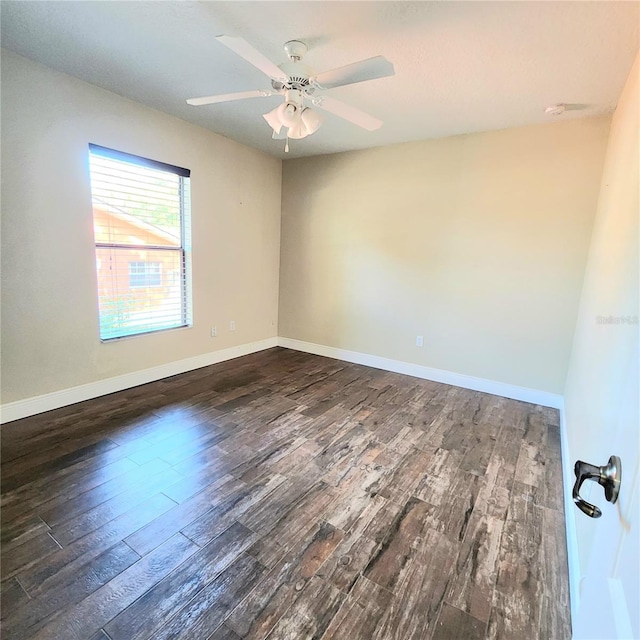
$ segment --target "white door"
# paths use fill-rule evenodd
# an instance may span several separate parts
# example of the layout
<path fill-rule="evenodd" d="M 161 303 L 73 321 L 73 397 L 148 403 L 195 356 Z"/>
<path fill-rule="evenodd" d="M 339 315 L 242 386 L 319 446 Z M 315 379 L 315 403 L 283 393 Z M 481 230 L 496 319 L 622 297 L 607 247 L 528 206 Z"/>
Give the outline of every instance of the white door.
<path fill-rule="evenodd" d="M 625 380 L 615 411 L 610 412 L 609 419 L 613 416 L 612 424 L 603 424 L 597 436 L 598 442 L 591 442 L 588 449 L 600 457 L 585 461 L 598 466 L 605 465 L 611 455 L 619 455 L 622 463 L 622 480 L 618 502 L 614 505 L 606 502 L 603 490 L 597 483 L 588 481 L 583 484 L 582 497 L 601 508 L 602 516 L 598 519 L 591 519 L 574 506 L 577 536 L 593 536 L 592 550 L 579 585 L 579 599 L 575 617 L 572 622 L 574 639 L 615 640 L 640 637 L 640 538 L 639 534 L 640 522 L 638 489 L 639 481 L 639 413 L 638 344 L 636 331 L 636 345 L 630 357 L 620 359 L 627 369 L 619 379 Z"/>

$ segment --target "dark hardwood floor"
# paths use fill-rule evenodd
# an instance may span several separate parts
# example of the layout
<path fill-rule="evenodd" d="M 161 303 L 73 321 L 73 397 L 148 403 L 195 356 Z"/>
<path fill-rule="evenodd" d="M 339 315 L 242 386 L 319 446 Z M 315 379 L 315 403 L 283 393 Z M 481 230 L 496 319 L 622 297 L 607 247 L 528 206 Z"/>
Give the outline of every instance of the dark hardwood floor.
<path fill-rule="evenodd" d="M 284 349 L 273 349 L 2 426 L 2 638 L 72 640 L 213 639 L 422 640 L 506 638 L 521 640 L 570 638 L 570 628 L 558 418 L 555 410 Z"/>

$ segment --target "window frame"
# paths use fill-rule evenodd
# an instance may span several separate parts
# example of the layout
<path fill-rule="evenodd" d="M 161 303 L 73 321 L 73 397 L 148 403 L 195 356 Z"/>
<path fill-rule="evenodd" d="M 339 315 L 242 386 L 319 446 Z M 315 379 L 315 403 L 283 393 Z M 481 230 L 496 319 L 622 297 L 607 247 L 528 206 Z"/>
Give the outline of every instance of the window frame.
<path fill-rule="evenodd" d="M 99 249 L 114 250 L 139 250 L 151 253 L 155 251 L 178 251 L 180 270 L 179 280 L 180 292 L 179 298 L 181 322 L 173 326 L 148 329 L 140 331 L 122 333 L 118 335 L 103 336 L 102 327 L 103 314 L 98 304 L 99 338 L 101 343 L 105 343 L 168 331 L 193 327 L 193 318 L 191 286 L 190 181 L 191 170 L 95 144 L 89 142 L 89 165 L 92 155 L 111 159 L 131 164 L 135 166 L 154 169 L 174 174 L 179 177 L 177 194 L 179 202 L 180 240 L 179 246 L 144 244 L 127 244 L 115 242 L 99 242 L 94 240 L 94 250 L 97 261 Z M 161 266 L 160 275 L 161 285 L 128 286 L 134 290 L 141 290 L 163 286 L 164 276 L 162 269 L 162 260 L 146 260 L 148 264 L 159 262 Z M 89 178 L 92 201 L 92 218 L 94 215 L 94 201 L 91 166 L 89 166 Z M 97 297 L 100 304 L 100 275 L 96 267 Z"/>

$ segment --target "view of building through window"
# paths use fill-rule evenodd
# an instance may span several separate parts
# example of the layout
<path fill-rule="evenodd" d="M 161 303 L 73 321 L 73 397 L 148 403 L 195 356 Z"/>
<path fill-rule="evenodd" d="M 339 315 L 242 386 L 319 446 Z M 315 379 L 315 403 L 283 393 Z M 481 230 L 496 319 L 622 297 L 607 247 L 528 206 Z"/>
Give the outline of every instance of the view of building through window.
<path fill-rule="evenodd" d="M 96 255 L 100 332 L 100 338 L 104 340 L 190 325 L 191 317 L 188 291 L 189 229 L 189 170 L 133 156 L 90 144 L 90 170 Z"/>

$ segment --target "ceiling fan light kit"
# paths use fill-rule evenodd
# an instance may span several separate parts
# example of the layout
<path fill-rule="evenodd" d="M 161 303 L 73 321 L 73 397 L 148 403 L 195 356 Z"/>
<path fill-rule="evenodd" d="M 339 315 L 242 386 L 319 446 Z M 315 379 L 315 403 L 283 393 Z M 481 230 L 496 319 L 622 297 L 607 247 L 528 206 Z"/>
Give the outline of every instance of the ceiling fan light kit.
<path fill-rule="evenodd" d="M 316 132 L 322 124 L 323 117 L 305 104 L 305 98 L 316 106 L 367 130 L 372 131 L 382 126 L 382 121 L 334 98 L 322 95 L 315 95 L 316 90 L 322 91 L 333 88 L 394 75 L 393 65 L 381 55 L 318 74 L 301 61 L 307 51 L 307 46 L 301 41 L 293 40 L 285 43 L 284 50 L 290 60 L 278 66 L 241 38 L 220 35 L 217 40 L 268 76 L 271 81 L 271 90 L 248 91 L 189 99 L 186 103 L 196 106 L 251 98 L 266 97 L 278 94 L 284 96 L 284 102 L 262 116 L 273 130 L 272 138 L 286 140 L 285 153 L 289 150 L 288 139 L 303 139 Z"/>
<path fill-rule="evenodd" d="M 323 119 L 319 114 L 304 105 L 304 99 L 300 90 L 287 90 L 285 96 L 285 102 L 262 116 L 273 130 L 273 139 L 282 139 L 281 131 L 284 127 L 287 131 L 284 138 L 301 139 L 316 132 L 322 123 Z"/>

